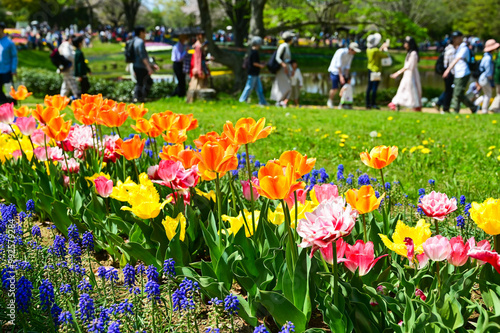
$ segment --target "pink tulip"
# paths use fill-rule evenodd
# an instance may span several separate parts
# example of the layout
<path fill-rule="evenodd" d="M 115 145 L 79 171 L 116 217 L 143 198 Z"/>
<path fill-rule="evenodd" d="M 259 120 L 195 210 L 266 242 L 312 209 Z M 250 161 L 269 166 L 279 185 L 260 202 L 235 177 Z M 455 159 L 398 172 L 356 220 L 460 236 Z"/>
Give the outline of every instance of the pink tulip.
<path fill-rule="evenodd" d="M 12 130 L 9 125 L 5 124 L 0 122 L 0 134 L 11 134 L 12 132 Z"/>
<path fill-rule="evenodd" d="M 37 125 L 36 121 L 34 117 L 21 117 L 16 119 L 16 123 L 15 123 L 18 127 L 21 133 L 26 136 L 31 136 L 36 129 Z"/>
<path fill-rule="evenodd" d="M 57 161 L 63 161 L 64 159 L 64 157 L 62 149 L 58 147 L 47 147 L 49 155 L 50 160 Z M 77 161 L 73 159 L 75 162 Z"/>
<path fill-rule="evenodd" d="M 67 141 L 76 149 L 84 151 L 94 146 L 92 130 L 90 126 L 80 125 L 74 125 L 71 129 L 66 140 Z"/>
<path fill-rule="evenodd" d="M 307 196 L 307 191 L 303 189 L 299 189 L 294 192 L 297 194 L 297 199 L 300 203 L 304 204 Z M 292 209 L 295 204 L 295 195 L 292 191 L 287 199 L 286 197 L 285 200 L 290 210 L 291 209 Z"/>
<path fill-rule="evenodd" d="M 375 258 L 374 253 L 374 247 L 373 242 L 368 242 L 365 244 L 363 240 L 357 240 L 355 244 L 351 246 L 348 243 L 345 253 L 346 258 L 339 259 L 339 262 L 344 262 L 347 269 L 354 273 L 358 269 L 359 276 L 363 276 L 367 274 L 382 257 L 388 256 L 388 254 Z"/>
<path fill-rule="evenodd" d="M 312 213 L 305 212 L 306 218 L 299 221 L 297 228 L 297 233 L 302 237 L 302 241 L 299 246 L 304 248 L 312 246 L 311 257 L 313 256 L 315 251 L 321 248 L 327 247 L 329 243 L 335 241 L 339 238 L 349 235 L 355 224 L 358 215 L 356 211 L 352 209 L 350 205 L 345 203 L 344 198 L 333 198 L 320 204 Z"/>
<path fill-rule="evenodd" d="M 338 197 L 339 195 L 338 189 L 336 185 L 328 184 L 325 184 L 321 185 L 315 185 L 313 189 L 313 192 L 311 192 L 311 196 L 315 196 L 318 202 L 318 203 L 322 203 L 324 201 L 328 200 L 333 197 Z"/>
<path fill-rule="evenodd" d="M 450 245 L 450 241 L 447 238 L 440 235 L 438 235 L 427 239 L 423 245 L 424 253 L 428 256 L 430 260 L 437 261 L 442 261 L 448 258 L 452 250 Z"/>
<path fill-rule="evenodd" d="M 36 157 L 39 161 L 47 161 L 47 157 L 45 149 L 45 147 L 36 147 L 33 152 Z"/>
<path fill-rule="evenodd" d="M 419 254 L 416 257 L 419 265 L 418 268 L 420 269 L 424 268 L 427 264 L 429 260 L 429 258 L 425 253 Z"/>
<path fill-rule="evenodd" d="M 330 264 L 331 265 L 333 265 L 333 242 L 328 244 L 328 246 L 324 248 L 320 248 L 321 253 L 326 262 Z M 336 240 L 335 245 L 336 243 L 336 248 L 337 262 L 339 262 L 338 260 L 342 258 L 343 258 L 345 251 L 347 248 L 347 243 L 341 238 L 340 238 Z"/>
<path fill-rule="evenodd" d="M 431 193 L 423 197 L 418 205 L 424 212 L 428 216 L 436 219 L 441 221 L 450 213 L 457 209 L 457 202 L 455 198 L 449 199 L 446 194 L 433 191 Z"/>
<path fill-rule="evenodd" d="M 194 187 L 197 185 L 199 178 L 198 168 L 197 165 L 195 165 L 186 171 L 182 165 L 181 165 L 176 176 L 176 179 L 175 184 L 177 188 L 180 188 L 185 189 Z"/>
<path fill-rule="evenodd" d="M 14 112 L 13 103 L 5 103 L 0 106 L 0 122 L 8 125 L 13 123 L 14 118 Z"/>
<path fill-rule="evenodd" d="M 494 251 L 490 250 L 486 250 L 477 248 L 471 248 L 468 253 L 469 257 L 483 261 L 488 263 L 492 265 L 499 274 L 500 274 L 500 257 L 498 253 Z"/>
<path fill-rule="evenodd" d="M 48 143 L 50 140 L 50 138 L 46 136 L 42 130 L 40 129 L 36 129 L 32 134 L 31 136 L 33 143 L 40 146 L 44 146 L 46 141 Z"/>
<path fill-rule="evenodd" d="M 68 171 L 71 173 L 78 173 L 79 171 L 80 166 L 78 162 L 73 158 L 70 158 L 66 164 L 66 160 L 62 161 L 61 160 L 62 170 L 64 171 Z"/>
<path fill-rule="evenodd" d="M 461 236 L 457 236 L 450 239 L 451 253 L 447 259 L 449 263 L 455 266 L 463 266 L 467 262 L 468 258 L 467 254 L 470 248 L 470 244 L 468 241 L 465 245 Z"/>
<path fill-rule="evenodd" d="M 64 187 L 69 187 L 70 183 L 70 178 L 67 176 L 63 174 L 63 181 Z"/>
<path fill-rule="evenodd" d="M 158 173 L 159 165 L 155 165 L 148 167 L 147 172 L 149 179 L 154 180 L 160 180 Z"/>
<path fill-rule="evenodd" d="M 178 172 L 180 168 L 184 168 L 183 167 L 182 163 L 178 161 L 167 160 L 163 160 L 159 163 L 158 174 L 159 178 L 164 181 L 167 182 L 171 182 L 175 180 Z"/>
<path fill-rule="evenodd" d="M 422 301 L 425 301 L 427 298 L 425 294 L 424 294 L 422 290 L 417 288 L 415 292 L 415 295 L 421 298 Z"/>
<path fill-rule="evenodd" d="M 474 237 L 471 237 L 467 242 L 469 247 L 469 251 L 473 249 L 476 250 L 483 250 L 490 251 L 491 249 L 491 245 L 488 240 L 483 240 L 477 243 L 477 246 Z M 485 263 L 485 261 L 479 260 L 477 260 L 477 264 L 480 265 L 486 264 Z"/>
<path fill-rule="evenodd" d="M 113 188 L 113 181 L 109 179 L 108 179 L 104 176 L 99 176 L 94 180 L 95 186 L 96 191 L 101 197 L 106 198 L 110 196 L 112 192 Z"/>
<path fill-rule="evenodd" d="M 251 200 L 250 185 L 249 181 L 247 180 L 243 180 L 239 183 L 241 183 L 243 191 L 243 195 L 245 199 L 249 201 Z M 259 186 L 259 181 L 257 177 L 252 177 L 252 182 L 253 196 L 254 200 L 257 200 L 260 196 L 256 188 L 257 187 Z"/>
<path fill-rule="evenodd" d="M 19 149 L 13 152 L 12 153 L 12 157 L 16 160 L 18 160 L 22 155 L 21 149 L 20 151 Z"/>

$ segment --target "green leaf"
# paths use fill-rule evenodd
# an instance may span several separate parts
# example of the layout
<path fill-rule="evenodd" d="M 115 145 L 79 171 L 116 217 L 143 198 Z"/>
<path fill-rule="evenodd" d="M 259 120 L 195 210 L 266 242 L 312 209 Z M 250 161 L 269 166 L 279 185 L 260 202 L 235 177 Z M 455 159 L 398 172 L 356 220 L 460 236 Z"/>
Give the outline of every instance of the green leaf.
<path fill-rule="evenodd" d="M 305 331 L 307 323 L 306 317 L 301 310 L 297 309 L 292 303 L 281 294 L 277 292 L 271 291 L 265 291 L 259 290 L 257 295 L 257 299 L 268 311 L 279 326 L 284 325 L 287 321 L 291 321 L 294 323 L 296 331 L 298 333 Z"/>
<path fill-rule="evenodd" d="M 441 317 L 443 322 L 445 326 L 455 330 L 464 325 L 464 320 L 461 313 L 461 306 L 457 299 L 453 298 L 448 294 L 445 297 L 444 303 L 438 307 L 438 312 Z"/>

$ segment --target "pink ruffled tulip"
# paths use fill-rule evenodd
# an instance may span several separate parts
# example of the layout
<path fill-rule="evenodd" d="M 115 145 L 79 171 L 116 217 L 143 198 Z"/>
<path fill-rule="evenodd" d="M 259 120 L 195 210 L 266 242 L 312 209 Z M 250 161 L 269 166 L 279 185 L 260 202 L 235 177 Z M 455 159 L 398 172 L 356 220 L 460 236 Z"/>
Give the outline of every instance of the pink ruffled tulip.
<path fill-rule="evenodd" d="M 159 178 L 164 181 L 167 182 L 171 182 L 175 180 L 177 176 L 177 174 L 180 168 L 183 168 L 182 163 L 177 161 L 167 160 L 163 160 L 159 163 L 158 174 Z M 168 187 L 168 184 L 164 184 L 167 185 Z"/>
<path fill-rule="evenodd" d="M 14 117 L 15 117 L 14 112 L 13 103 L 7 103 L 0 105 L 0 122 L 8 125 L 13 123 Z"/>
<path fill-rule="evenodd" d="M 198 167 L 199 166 L 195 165 L 190 168 L 191 169 L 185 170 L 183 166 L 180 168 L 178 172 L 176 177 L 175 186 L 178 188 L 186 189 L 189 188 L 194 187 L 197 185 L 199 178 Z"/>
<path fill-rule="evenodd" d="M 440 235 L 438 235 L 427 239 L 423 245 L 424 253 L 428 256 L 430 260 L 437 261 L 442 261 L 447 259 L 451 253 L 451 249 L 450 242 L 447 238 Z"/>
<path fill-rule="evenodd" d="M 419 253 L 416 257 L 418 262 L 418 268 L 420 269 L 424 268 L 427 264 L 429 260 L 429 258 L 424 252 L 420 254 Z"/>
<path fill-rule="evenodd" d="M 62 149 L 58 147 L 47 147 L 49 155 L 50 160 L 57 161 L 63 161 L 64 159 L 64 157 Z M 73 159 L 75 162 L 77 161 Z"/>
<path fill-rule="evenodd" d="M 363 276 L 367 274 L 381 258 L 389 255 L 387 254 L 375 258 L 374 253 L 374 247 L 373 242 L 368 242 L 365 244 L 363 240 L 357 240 L 355 244 L 351 246 L 348 243 L 345 253 L 346 258 L 339 259 L 338 262 L 344 262 L 347 269 L 354 273 L 358 269 L 359 276 Z"/>
<path fill-rule="evenodd" d="M 313 201 L 317 201 L 318 204 L 330 199 L 334 197 L 338 197 L 339 195 L 338 189 L 336 185 L 328 184 L 325 184 L 321 185 L 316 185 L 313 187 L 313 191 L 311 192 L 311 196 Z"/>
<path fill-rule="evenodd" d="M 297 228 L 297 232 L 303 240 L 299 246 L 305 248 L 312 247 L 311 258 L 316 250 L 327 247 L 329 243 L 335 241 L 339 238 L 350 234 L 355 224 L 358 215 L 356 210 L 353 210 L 350 205 L 345 203 L 344 198 L 333 198 L 320 204 L 312 213 L 305 212 L 305 218 L 299 221 Z"/>
<path fill-rule="evenodd" d="M 498 253 L 494 251 L 490 250 L 486 250 L 477 248 L 472 248 L 468 253 L 469 257 L 491 264 L 500 275 L 500 257 Z"/>
<path fill-rule="evenodd" d="M 456 266 L 463 266 L 467 262 L 468 258 L 467 254 L 470 249 L 470 243 L 468 242 L 464 244 L 464 242 L 461 236 L 457 236 L 450 239 L 451 253 L 447 259 L 450 264 Z"/>
<path fill-rule="evenodd" d="M 245 199 L 249 201 L 251 200 L 250 185 L 249 181 L 247 180 L 242 180 L 241 183 L 243 191 L 243 195 Z M 260 196 L 256 188 L 259 186 L 259 181 L 257 177 L 252 177 L 252 182 L 253 196 L 254 200 L 257 200 Z"/>
<path fill-rule="evenodd" d="M 36 157 L 39 161 L 47 161 L 47 157 L 45 147 L 36 147 L 33 152 Z"/>
<path fill-rule="evenodd" d="M 321 253 L 326 262 L 330 264 L 331 265 L 333 265 L 333 242 L 328 244 L 328 246 L 324 248 L 320 248 Z M 345 251 L 347 247 L 347 243 L 341 238 L 340 238 L 334 243 L 336 244 L 336 248 L 337 262 L 339 262 L 339 259 L 343 258 L 344 256 Z"/>
<path fill-rule="evenodd" d="M 108 179 L 104 176 L 98 176 L 94 181 L 96 191 L 101 197 L 106 198 L 110 196 L 112 192 L 113 188 L 113 181 L 109 179 Z"/>
<path fill-rule="evenodd" d="M 31 136 L 36 129 L 37 125 L 36 121 L 34 117 L 21 117 L 16 119 L 16 124 L 22 134 L 26 136 Z"/>
<path fill-rule="evenodd" d="M 440 221 L 444 220 L 447 215 L 457 209 L 457 202 L 455 198 L 449 199 L 446 194 L 433 191 L 431 193 L 423 197 L 418 205 L 424 212 L 428 216 L 436 219 Z"/>
<path fill-rule="evenodd" d="M 74 125 L 71 129 L 66 140 L 71 145 L 73 149 L 84 151 L 94 146 L 92 129 L 90 126 L 80 125 Z M 65 148 L 66 151 L 70 151 Z"/>
<path fill-rule="evenodd" d="M 66 160 L 62 161 L 61 166 L 62 164 L 62 170 L 64 171 L 68 171 L 71 173 L 78 173 L 79 171 L 80 166 L 78 162 L 73 158 L 70 158 L 66 164 Z"/>
<path fill-rule="evenodd" d="M 299 189 L 294 192 L 290 193 L 289 197 L 284 199 L 289 209 L 292 209 L 295 204 L 295 192 L 297 195 L 297 199 L 300 203 L 304 204 L 307 196 L 307 190 L 301 189 Z"/>

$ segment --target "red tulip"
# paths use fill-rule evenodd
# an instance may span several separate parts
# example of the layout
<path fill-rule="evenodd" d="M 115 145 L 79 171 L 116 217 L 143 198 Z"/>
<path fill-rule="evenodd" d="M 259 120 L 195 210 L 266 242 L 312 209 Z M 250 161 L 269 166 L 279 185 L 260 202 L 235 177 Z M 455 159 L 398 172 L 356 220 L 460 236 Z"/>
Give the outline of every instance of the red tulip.
<path fill-rule="evenodd" d="M 355 244 L 352 246 L 348 244 L 345 253 L 346 258 L 339 259 L 339 262 L 344 262 L 345 266 L 353 273 L 358 269 L 359 276 L 363 276 L 367 274 L 374 266 L 380 259 L 388 255 L 388 254 L 380 256 L 375 259 L 374 252 L 374 247 L 373 242 L 368 242 L 365 244 L 363 240 L 357 240 Z"/>

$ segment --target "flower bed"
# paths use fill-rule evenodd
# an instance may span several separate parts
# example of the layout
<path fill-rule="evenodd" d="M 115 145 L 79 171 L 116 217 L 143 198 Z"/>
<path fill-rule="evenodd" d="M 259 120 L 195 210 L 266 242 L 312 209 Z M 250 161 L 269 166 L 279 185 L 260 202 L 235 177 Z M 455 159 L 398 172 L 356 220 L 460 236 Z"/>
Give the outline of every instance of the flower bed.
<path fill-rule="evenodd" d="M 33 110 L 6 104 L 0 107 L 1 134 L 0 139 L 0 195 L 8 204 L 1 207 L 3 305 L 15 304 L 13 325 L 23 330 L 96 332 L 175 331 L 249 331 L 316 332 L 326 327 L 336 332 L 397 332 L 495 330 L 498 310 L 499 257 L 500 201 L 490 198 L 481 203 L 467 203 L 465 197 L 454 198 L 439 192 L 432 180 L 416 202 L 410 202 L 398 182 L 385 182 L 383 170 L 398 158 L 398 147 L 379 146 L 360 154 L 360 162 L 372 168 L 371 174 L 349 175 L 340 164 L 333 180 L 325 169 L 316 169 L 316 160 L 296 151 L 284 151 L 279 158 L 262 164 L 250 154 L 254 145 L 263 143 L 273 130 L 264 121 L 245 118 L 224 124 L 221 131 L 202 134 L 190 146 L 186 145 L 187 133 L 199 125 L 193 116 L 164 111 L 143 119 L 148 110 L 141 105 L 119 103 L 97 96 L 84 95 L 67 109 L 69 100 L 60 96 L 49 96 Z M 134 136 L 122 137 L 119 130 L 129 117 L 136 120 Z M 22 87 L 11 95 L 22 101 L 29 93 Z M 63 119 L 71 111 L 81 126 Z M 17 213 L 16 207 L 24 207 L 26 198 L 32 198 L 25 212 Z M 39 226 L 51 227 L 44 241 Z M 108 265 L 96 265 L 104 255 L 110 258 Z"/>

